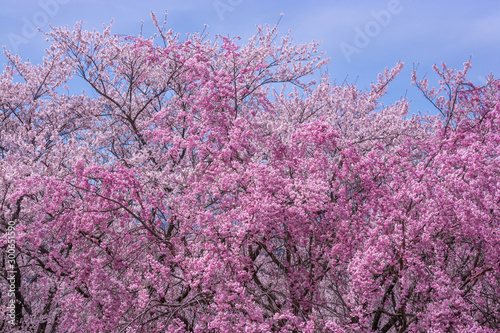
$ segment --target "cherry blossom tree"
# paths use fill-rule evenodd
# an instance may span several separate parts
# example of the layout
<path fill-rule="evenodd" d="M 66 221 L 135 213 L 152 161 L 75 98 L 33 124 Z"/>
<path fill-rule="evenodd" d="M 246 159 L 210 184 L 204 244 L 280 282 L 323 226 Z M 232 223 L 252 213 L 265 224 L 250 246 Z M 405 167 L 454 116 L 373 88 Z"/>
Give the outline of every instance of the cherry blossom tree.
<path fill-rule="evenodd" d="M 278 39 L 277 28 L 261 27 L 246 44 L 234 39 L 196 34 L 183 39 L 152 17 L 159 33 L 151 38 L 113 35 L 109 26 L 101 32 L 83 30 L 81 23 L 72 30 L 57 27 L 46 37 L 52 42 L 42 63 L 35 66 L 6 51 L 8 63 L 0 77 L 0 236 L 2 274 L 1 295 L 3 307 L 0 326 L 1 331 L 46 332 L 498 332 L 500 328 L 500 236 L 499 212 L 500 82 L 491 76 L 485 86 L 475 86 L 465 78 L 471 62 L 461 70 L 435 66 L 440 86 L 432 88 L 414 72 L 413 83 L 424 95 L 437 115 L 409 116 L 409 103 L 405 98 L 387 106 L 379 101 L 404 64 L 385 70 L 369 89 L 333 84 L 325 74 L 312 78 L 327 62 L 317 50 L 318 43 L 295 45 L 289 35 Z M 69 92 L 84 84 L 87 90 L 77 95 Z"/>

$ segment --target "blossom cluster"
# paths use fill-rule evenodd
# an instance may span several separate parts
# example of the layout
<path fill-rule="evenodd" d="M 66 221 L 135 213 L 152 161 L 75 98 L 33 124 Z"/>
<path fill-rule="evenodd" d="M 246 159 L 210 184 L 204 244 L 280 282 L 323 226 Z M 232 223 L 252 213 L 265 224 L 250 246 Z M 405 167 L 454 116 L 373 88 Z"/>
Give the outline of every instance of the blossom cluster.
<path fill-rule="evenodd" d="M 317 51 L 318 44 L 295 45 L 289 35 L 277 40 L 277 28 L 261 27 L 246 44 L 234 39 L 196 34 L 183 39 L 154 20 L 159 32 L 155 38 L 112 35 L 110 26 L 101 32 L 83 30 L 80 23 L 72 30 L 56 27 L 48 36 L 52 43 L 42 64 L 32 65 L 7 52 L 9 61 L 0 77 L 0 235 L 2 277 L 13 270 L 14 283 L 0 285 L 4 305 L 11 285 L 16 298 L 14 326 L 7 312 L 0 314 L 0 330 L 55 332 L 496 332 L 500 331 L 500 82 L 491 77 L 485 86 L 475 86 L 465 78 L 471 63 L 467 62 L 462 70 L 434 67 L 441 83 L 433 89 L 414 72 L 413 83 L 439 112 L 437 116 L 409 116 L 409 102 L 403 99 L 386 106 L 379 101 L 404 64 L 383 71 L 368 90 L 331 83 L 327 75 L 313 81 L 312 76 L 328 62 Z M 85 82 L 90 92 L 69 94 L 74 82 Z M 16 225 L 15 238 L 10 237 L 10 222 Z"/>

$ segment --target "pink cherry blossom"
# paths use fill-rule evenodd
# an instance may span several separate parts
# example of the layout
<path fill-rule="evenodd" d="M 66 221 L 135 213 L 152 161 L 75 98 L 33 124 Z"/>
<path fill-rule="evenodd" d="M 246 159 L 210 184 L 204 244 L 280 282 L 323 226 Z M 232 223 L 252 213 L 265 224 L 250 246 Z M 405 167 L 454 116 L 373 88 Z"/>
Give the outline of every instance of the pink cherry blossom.
<path fill-rule="evenodd" d="M 73 29 L 55 28 L 49 35 L 51 44 L 41 65 L 33 65 L 6 51 L 9 61 L 0 77 L 0 241 L 4 282 L 0 286 L 2 305 L 14 299 L 13 320 L 6 305 L 0 316 L 0 331 L 46 332 L 498 332 L 500 328 L 500 148 L 500 82 L 491 76 L 485 86 L 474 86 L 467 78 L 470 62 L 457 72 L 444 64 L 433 67 L 440 81 L 435 89 L 413 72 L 412 83 L 426 96 L 435 115 L 409 115 L 410 103 L 404 99 L 382 106 L 380 99 L 404 64 L 383 71 L 367 91 L 351 85 L 334 85 L 327 76 L 315 75 L 328 61 L 317 52 L 318 43 L 295 45 L 290 35 L 278 38 L 277 27 L 260 27 L 249 41 L 196 34 L 183 38 L 161 25 L 153 15 L 159 38 L 112 35 L 110 26 L 101 32 L 83 30 L 80 22 Z"/>

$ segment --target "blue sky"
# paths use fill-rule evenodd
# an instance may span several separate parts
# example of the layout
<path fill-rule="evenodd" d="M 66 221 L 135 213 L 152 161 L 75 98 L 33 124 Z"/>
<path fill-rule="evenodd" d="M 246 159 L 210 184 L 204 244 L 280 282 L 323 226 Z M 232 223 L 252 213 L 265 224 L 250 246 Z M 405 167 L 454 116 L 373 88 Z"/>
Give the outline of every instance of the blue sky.
<path fill-rule="evenodd" d="M 472 67 L 469 77 L 476 84 L 485 83 L 483 77 L 491 73 L 500 78 L 500 0 L 455 1 L 421 0 L 356 0 L 307 1 L 287 0 L 269 1 L 231 0 L 146 0 L 140 1 L 120 0 L 0 0 L 0 44 L 35 63 L 40 62 L 47 44 L 41 34 L 32 32 L 33 26 L 38 26 L 45 31 L 49 31 L 49 25 L 58 26 L 65 25 L 72 27 L 76 21 L 84 21 L 84 28 L 102 30 L 102 24 L 107 24 L 115 18 L 113 32 L 119 34 L 138 35 L 144 20 L 143 36 L 154 33 L 149 12 L 155 11 L 160 19 L 167 8 L 169 27 L 180 34 L 199 32 L 207 25 L 210 35 L 240 36 L 243 42 L 255 33 L 255 25 L 274 24 L 279 20 L 281 12 L 285 14 L 279 25 L 279 31 L 283 36 L 289 29 L 296 43 L 307 43 L 314 39 L 323 41 L 321 48 L 331 60 L 328 67 L 331 80 L 339 84 L 346 80 L 361 88 L 367 87 L 385 67 L 392 67 L 399 61 L 405 62 L 405 68 L 391 87 L 384 101 L 391 102 L 404 95 L 414 102 L 409 110 L 414 113 L 419 111 L 435 113 L 431 106 L 425 102 L 416 88 L 410 85 L 412 67 L 418 63 L 419 76 L 433 77 L 431 66 L 445 61 L 449 67 L 461 68 L 463 63 L 472 57 Z M 2 64 L 7 60 L 1 55 Z"/>

